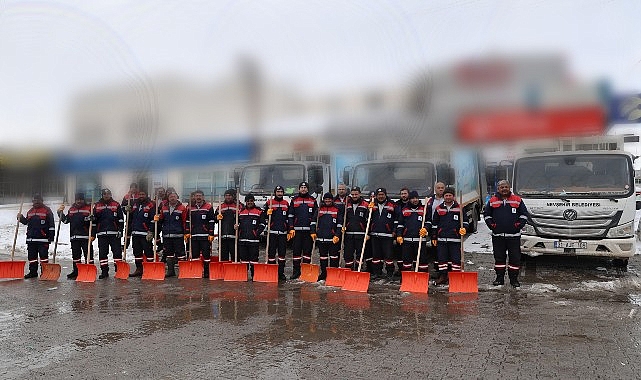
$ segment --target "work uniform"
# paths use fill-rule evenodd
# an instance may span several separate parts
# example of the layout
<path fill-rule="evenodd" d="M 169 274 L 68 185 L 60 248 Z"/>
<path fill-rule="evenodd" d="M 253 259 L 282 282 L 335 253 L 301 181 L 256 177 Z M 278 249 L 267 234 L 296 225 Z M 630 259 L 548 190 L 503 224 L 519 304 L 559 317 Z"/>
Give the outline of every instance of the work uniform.
<path fill-rule="evenodd" d="M 444 202 L 444 197 L 437 198 L 434 193 L 432 196 L 428 198 L 427 206 L 427 218 L 426 222 L 430 222 L 430 226 L 431 226 L 434 216 L 435 211 L 436 213 L 436 208 Z M 428 261 L 433 262 L 434 270 L 438 274 L 438 250 L 437 246 L 433 246 L 430 241 L 428 249 L 427 250 L 428 254 Z"/>
<path fill-rule="evenodd" d="M 345 238 L 343 255 L 345 263 L 345 267 L 357 271 L 360 258 L 360 253 L 365 240 L 365 233 L 369 210 L 368 209 L 368 202 L 361 198 L 354 202 L 351 197 L 347 200 L 345 212 L 346 212 Z M 371 267 L 371 258 L 364 257 L 368 264 L 368 268 Z"/>
<path fill-rule="evenodd" d="M 62 223 L 69 224 L 71 252 L 72 250 L 73 271 L 69 278 L 77 276 L 77 264 L 81 262 L 83 252 L 87 262 L 93 264 L 93 245 L 89 246 L 89 227 L 91 223 L 90 217 L 91 211 L 91 206 L 83 202 L 82 204 L 73 204 L 69 209 L 66 215 L 61 211 L 57 212 Z M 95 235 L 95 230 L 92 229 L 92 235 Z M 89 254 L 89 260 L 86 259 Z"/>
<path fill-rule="evenodd" d="M 316 200 L 307 193 L 303 195 L 299 193 L 291 199 L 288 211 L 289 222 L 289 231 L 296 231 L 293 240 L 293 273 L 292 278 L 297 278 L 300 276 L 301 260 L 305 263 L 311 263 L 311 253 L 313 242 L 310 235 L 316 233 L 316 223 L 318 208 Z"/>
<path fill-rule="evenodd" d="M 27 225 L 26 238 L 29 266 L 29 273 L 25 278 L 33 277 L 37 277 L 38 259 L 42 265 L 48 263 L 48 254 L 49 244 L 54 240 L 55 232 L 53 213 L 51 209 L 43 204 L 39 204 L 30 209 L 25 216 L 21 216 L 20 223 Z"/>
<path fill-rule="evenodd" d="M 396 274 L 398 275 L 403 268 L 403 247 L 395 241 L 393 243 L 393 258 L 396 263 L 397 270 Z M 400 219 L 401 212 L 409 203 L 409 198 L 406 202 L 401 199 L 394 202 L 396 206 L 396 212 Z"/>
<path fill-rule="evenodd" d="M 515 280 L 518 276 L 521 258 L 520 241 L 521 229 L 525 226 L 528 219 L 528 212 L 526 207 L 522 200 L 519 196 L 510 193 L 508 197 L 504 198 L 497 194 L 490 198 L 485 207 L 485 213 L 484 220 L 492 232 L 492 241 L 497 279 L 504 277 L 507 265 L 508 274 L 511 281 Z M 506 261 L 509 256 L 509 265 Z"/>
<path fill-rule="evenodd" d="M 272 264 L 276 264 L 276 253 L 278 253 L 278 270 L 279 278 L 283 278 L 286 259 L 286 250 L 288 226 L 288 213 L 289 203 L 281 197 L 280 199 L 275 197 L 266 202 L 263 209 L 263 217 L 270 222 L 269 229 L 269 242 L 268 263 Z M 271 210 L 271 219 L 267 213 L 267 210 Z"/>
<path fill-rule="evenodd" d="M 143 253 L 147 261 L 154 261 L 154 257 L 152 241 L 153 236 L 154 224 L 153 218 L 156 213 L 155 203 L 148 198 L 134 201 L 130 215 L 131 220 L 129 225 L 130 230 L 128 234 L 131 235 L 133 252 L 135 259 L 136 271 L 133 276 L 141 275 L 143 268 Z"/>
<path fill-rule="evenodd" d="M 100 266 L 103 278 L 108 276 L 109 269 L 108 266 L 108 255 L 110 248 L 113 256 L 114 261 L 122 260 L 122 246 L 120 241 L 124 227 L 124 218 L 122 209 L 119 203 L 111 198 L 108 202 L 102 197 L 94 206 L 94 214 L 96 229 L 96 235 L 98 239 L 98 245 Z"/>
<path fill-rule="evenodd" d="M 320 279 L 326 278 L 326 269 L 328 266 L 337 268 L 339 263 L 339 258 L 338 254 L 339 248 L 338 244 L 340 239 L 343 215 L 341 211 L 333 204 L 329 207 L 323 202 L 318 211 L 317 244 L 319 250 L 320 264 L 321 270 Z"/>
<path fill-rule="evenodd" d="M 244 207 L 239 213 L 238 222 L 238 254 L 241 262 L 250 265 L 250 272 L 253 279 L 254 269 L 253 265 L 258 263 L 259 257 L 259 249 L 260 235 L 263 231 L 265 227 L 265 222 L 263 218 L 261 209 L 254 207 Z"/>
<path fill-rule="evenodd" d="M 436 208 L 432 222 L 432 240 L 437 240 L 438 263 L 439 275 L 445 276 L 448 270 L 448 265 L 451 265 L 451 271 L 461 271 L 461 256 L 460 252 L 461 246 L 461 237 L 460 233 L 461 223 L 460 218 L 461 210 L 458 202 L 454 201 L 450 206 L 443 203 Z M 468 229 L 468 222 L 466 214 L 463 212 L 463 222 L 462 227 Z"/>
<path fill-rule="evenodd" d="M 234 228 L 236 217 L 236 204 L 235 200 L 230 202 L 224 202 L 219 205 L 215 212 L 216 220 L 219 214 L 224 218 L 220 221 L 221 231 L 219 231 L 219 244 L 221 244 L 221 261 L 229 261 L 230 258 L 235 260 L 235 246 L 236 232 Z M 242 203 L 239 203 L 239 207 L 242 209 Z"/>
<path fill-rule="evenodd" d="M 188 210 L 182 203 L 179 202 L 173 206 L 169 203 L 163 205 L 159 216 L 159 228 L 161 228 L 164 247 L 167 259 L 167 276 L 175 276 L 174 267 L 176 260 L 182 261 L 186 260 L 184 236 L 186 232 L 186 225 Z"/>
<path fill-rule="evenodd" d="M 427 221 L 424 222 L 425 215 L 423 213 L 424 207 L 420 202 L 415 206 L 408 202 L 401 210 L 397 230 L 397 237 L 403 237 L 403 242 L 401 246 L 402 250 L 402 261 L 403 263 L 402 270 L 406 271 L 410 271 L 414 269 L 416 257 L 418 253 L 419 241 L 421 242 L 421 254 L 419 260 L 419 271 L 424 272 L 428 272 L 428 255 L 426 251 L 426 244 L 427 236 L 421 239 L 419 233 L 424 223 L 424 228 L 429 229 L 431 224 Z"/>
<path fill-rule="evenodd" d="M 386 268 L 386 273 L 388 277 L 392 276 L 394 272 L 393 245 L 394 236 L 398 225 L 398 218 L 395 204 L 387 198 L 381 202 L 375 199 L 372 214 L 369 234 L 372 242 L 372 263 L 375 276 L 382 276 L 383 262 Z"/>
<path fill-rule="evenodd" d="M 195 203 L 190 206 L 190 213 L 187 218 L 187 231 L 191 233 L 191 238 L 190 242 L 192 251 L 192 257 L 197 259 L 202 257 L 204 266 L 204 270 L 203 277 L 209 278 L 209 266 L 211 254 L 211 240 L 213 240 L 215 222 L 214 209 L 210 203 L 205 201 L 199 205 Z"/>

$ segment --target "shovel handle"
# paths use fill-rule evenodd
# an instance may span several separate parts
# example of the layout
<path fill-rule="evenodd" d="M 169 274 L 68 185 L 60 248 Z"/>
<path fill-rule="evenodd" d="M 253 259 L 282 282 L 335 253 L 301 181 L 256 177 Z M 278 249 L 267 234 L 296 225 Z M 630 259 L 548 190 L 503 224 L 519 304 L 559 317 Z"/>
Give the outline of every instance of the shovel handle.
<path fill-rule="evenodd" d="M 87 254 L 85 258 L 85 264 L 88 264 L 90 257 L 92 257 L 91 251 L 92 243 L 91 236 L 92 238 L 92 233 L 93 221 L 91 220 L 93 216 L 93 208 L 94 204 L 93 199 L 93 193 L 90 205 L 90 217 L 89 224 L 88 237 Z"/>
<path fill-rule="evenodd" d="M 365 248 L 368 234 L 369 232 L 371 220 L 372 212 L 373 209 L 368 207 L 369 212 L 368 213 L 368 217 L 365 232 L 363 243 L 361 251 L 358 269 L 358 273 L 359 272 L 361 271 L 364 255 Z M 371 198 L 369 203 L 373 202 L 373 198 Z"/>
<path fill-rule="evenodd" d="M 235 221 L 235 225 L 237 226 L 239 222 L 239 202 L 239 190 L 240 189 L 236 188 L 236 206 Z M 239 229 L 239 225 L 235 230 L 235 255 L 234 262 L 238 262 L 238 243 Z"/>
<path fill-rule="evenodd" d="M 313 239 L 312 249 L 310 255 L 310 263 L 314 253 L 316 245 L 316 239 Z M 318 226 L 320 214 L 320 205 L 317 209 L 316 228 L 317 230 L 318 228 Z M 318 239 L 318 235 L 316 233 L 317 237 Z"/>
<path fill-rule="evenodd" d="M 269 250 L 270 239 L 271 223 L 272 216 L 271 213 L 268 215 L 267 230 L 266 244 L 265 255 L 265 262 L 268 263 L 269 261 L 269 256 L 268 258 Z M 273 198 L 272 196 L 269 201 L 267 203 L 267 211 L 271 210 L 271 205 Z"/>
<path fill-rule="evenodd" d="M 14 256 L 17 239 L 18 232 L 20 223 L 20 220 L 17 220 L 16 225 L 13 242 L 11 253 L 11 261 L 15 260 L 14 259 Z M 24 202 L 24 194 L 25 193 L 21 194 L 21 201 L 19 210 L 19 214 L 22 214 Z"/>
<path fill-rule="evenodd" d="M 222 246 L 222 221 L 218 219 L 218 258 L 220 262 L 221 260 Z M 221 212 L 221 203 L 222 205 L 220 193 L 218 199 L 218 209 L 219 215 Z"/>
<path fill-rule="evenodd" d="M 459 191 L 459 214 L 460 228 L 463 228 L 463 204 L 462 193 L 463 192 Z M 461 238 L 460 248 L 461 264 L 461 272 L 464 272 L 464 239 L 462 235 Z"/>
<path fill-rule="evenodd" d="M 419 263 L 422 246 L 423 237 L 419 234 L 419 242 L 417 255 L 416 260 L 415 268 L 415 272 L 418 272 L 419 267 Z M 424 202 L 423 213 L 421 225 L 421 229 L 423 229 L 425 225 L 425 221 L 427 214 L 427 207 L 428 197 L 425 197 Z"/>
<path fill-rule="evenodd" d="M 346 196 L 344 203 L 344 207 L 343 212 L 344 212 L 342 228 L 341 229 L 341 242 L 340 253 L 342 259 L 344 256 L 344 247 L 345 233 L 347 217 L 347 205 L 348 199 Z"/>
<path fill-rule="evenodd" d="M 157 248 L 158 228 L 158 222 L 154 220 L 154 237 L 153 242 L 154 240 L 153 246 L 154 262 L 158 262 L 157 253 Z M 155 201 L 155 215 L 158 215 L 158 198 L 156 194 Z"/>

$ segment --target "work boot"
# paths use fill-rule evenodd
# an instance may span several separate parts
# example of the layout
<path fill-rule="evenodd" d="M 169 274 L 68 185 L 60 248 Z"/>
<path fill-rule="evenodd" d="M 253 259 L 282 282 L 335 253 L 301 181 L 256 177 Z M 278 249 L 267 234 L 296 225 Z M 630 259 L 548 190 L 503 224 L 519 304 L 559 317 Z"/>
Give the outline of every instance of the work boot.
<path fill-rule="evenodd" d="M 137 266 L 134 272 L 130 274 L 130 277 L 142 277 L 143 272 L 142 265 L 141 263 L 141 267 L 139 267 Z"/>
<path fill-rule="evenodd" d="M 299 278 L 301 274 L 301 270 L 300 265 L 298 266 L 294 266 L 292 276 L 289 278 L 292 280 L 298 279 Z"/>
<path fill-rule="evenodd" d="M 67 275 L 67 279 L 74 280 L 77 278 L 78 274 L 77 269 L 74 269 L 72 272 Z"/>
<path fill-rule="evenodd" d="M 108 270 L 104 270 L 104 268 L 98 278 L 101 279 L 105 279 L 109 277 L 109 275 Z"/>
<path fill-rule="evenodd" d="M 319 276 L 317 281 L 327 280 L 326 279 L 327 275 L 326 270 L 322 270 Z"/>
<path fill-rule="evenodd" d="M 24 279 L 37 278 L 38 276 L 38 275 L 37 271 L 31 271 L 24 275 Z"/>
<path fill-rule="evenodd" d="M 448 276 L 447 272 L 439 272 L 438 278 L 435 281 L 435 285 L 446 285 L 448 282 Z"/>
<path fill-rule="evenodd" d="M 166 260 L 167 264 L 167 268 L 166 277 L 173 277 L 176 275 L 175 272 L 175 258 L 171 257 L 167 257 Z"/>
<path fill-rule="evenodd" d="M 281 273 L 278 276 L 278 282 L 283 282 L 287 281 L 287 279 L 285 275 Z"/>
<path fill-rule="evenodd" d="M 210 275 L 209 270 L 209 266 L 208 264 L 210 263 L 206 263 L 206 265 L 204 265 L 204 269 L 203 278 L 204 278 L 208 279 Z"/>
<path fill-rule="evenodd" d="M 386 276 L 388 280 L 392 280 L 394 276 L 395 269 L 394 266 L 386 266 Z"/>
<path fill-rule="evenodd" d="M 516 272 L 511 272 L 508 274 L 510 282 L 510 283 L 512 286 L 512 287 L 516 288 L 520 287 L 520 284 L 518 280 L 518 272 L 514 271 Z"/>
<path fill-rule="evenodd" d="M 497 270 L 496 273 L 496 278 L 492 284 L 493 286 L 497 286 L 504 285 L 504 279 L 505 271 L 503 270 L 504 271 Z"/>

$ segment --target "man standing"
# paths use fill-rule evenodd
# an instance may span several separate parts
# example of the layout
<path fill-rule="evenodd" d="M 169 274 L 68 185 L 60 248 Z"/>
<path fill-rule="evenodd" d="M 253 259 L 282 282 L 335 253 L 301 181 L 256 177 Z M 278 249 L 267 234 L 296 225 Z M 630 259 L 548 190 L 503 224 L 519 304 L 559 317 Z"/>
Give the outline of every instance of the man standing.
<path fill-rule="evenodd" d="M 361 191 L 359 187 L 355 187 L 351 189 L 350 196 L 346 203 L 345 212 L 347 213 L 346 218 L 346 225 L 342 227 L 345 229 L 345 239 L 343 255 L 346 269 L 357 270 L 361 250 L 365 241 L 365 232 L 368 216 L 368 202 L 361 197 Z M 371 258 L 368 259 L 368 269 L 371 273 Z"/>
<path fill-rule="evenodd" d="M 236 191 L 233 189 L 227 189 L 224 194 L 224 201 L 215 212 L 216 221 L 221 221 L 221 231 L 219 231 L 219 235 L 221 247 L 221 261 L 228 261 L 235 256 L 235 242 L 236 236 L 234 227 L 236 214 Z M 238 204 L 242 209 L 242 204 Z"/>
<path fill-rule="evenodd" d="M 261 210 L 255 206 L 255 200 L 254 195 L 248 194 L 245 198 L 245 205 L 239 213 L 237 229 L 239 233 L 238 249 L 238 253 L 240 261 L 249 265 L 252 280 L 254 273 L 254 264 L 257 264 L 259 259 L 259 249 L 260 235 L 263 231 L 265 227 L 265 222 L 262 216 Z"/>
<path fill-rule="evenodd" d="M 372 207 L 372 215 L 371 219 L 370 232 L 372 248 L 372 262 L 374 270 L 373 278 L 382 277 L 383 262 L 385 263 L 387 279 L 391 279 L 394 272 L 393 247 L 393 242 L 398 223 L 398 219 L 396 210 L 396 206 L 387 196 L 386 188 L 378 188 L 375 193 L 375 203 L 367 207 Z"/>
<path fill-rule="evenodd" d="M 94 216 L 96 228 L 96 235 L 98 239 L 99 258 L 100 262 L 101 272 L 99 279 L 109 278 L 108 255 L 110 248 L 113 256 L 114 261 L 118 260 L 122 260 L 122 252 L 121 239 L 124 226 L 124 220 L 122 208 L 119 203 L 112 198 L 112 194 L 110 190 L 106 188 L 102 190 L 102 197 L 94 206 Z"/>
<path fill-rule="evenodd" d="M 293 274 L 291 279 L 296 279 L 300 277 L 301 271 L 301 257 L 305 263 L 311 263 L 311 252 L 314 238 L 316 240 L 316 220 L 318 209 L 316 201 L 308 192 L 308 182 L 301 182 L 299 185 L 299 193 L 291 199 L 288 212 L 289 222 L 289 227 L 288 240 L 293 239 Z"/>
<path fill-rule="evenodd" d="M 445 188 L 445 184 L 442 182 L 436 182 L 434 186 L 434 194 L 428 198 L 427 221 L 430 222 L 433 220 L 436 209 L 439 206 L 444 202 L 443 196 Z M 428 249 L 428 262 L 433 262 L 434 270 L 435 274 L 438 275 L 438 262 L 437 245 L 431 245 Z"/>
<path fill-rule="evenodd" d="M 278 252 L 278 275 L 279 281 L 286 281 L 284 271 L 286 260 L 286 248 L 288 228 L 288 213 L 289 203 L 283 199 L 284 195 L 284 188 L 279 185 L 274 188 L 274 198 L 267 201 L 264 207 L 264 216 L 265 220 L 269 220 L 269 215 L 271 215 L 271 223 L 269 227 L 270 241 L 268 256 L 268 263 L 272 264 L 276 264 L 276 252 Z"/>
<path fill-rule="evenodd" d="M 339 260 L 338 249 L 339 237 L 341 233 L 343 215 L 341 210 L 335 205 L 332 194 L 328 192 L 323 197 L 323 201 L 318 210 L 317 243 L 319 250 L 321 272 L 319 276 L 318 280 L 325 280 L 327 275 L 327 267 L 338 267 Z"/>
<path fill-rule="evenodd" d="M 74 203 L 69 210 L 66 216 L 63 212 L 65 208 L 64 204 L 58 208 L 58 215 L 62 223 L 70 224 L 70 243 L 72 252 L 73 268 L 72 272 L 67 275 L 68 279 L 76 280 L 78 274 L 77 265 L 80 261 L 84 251 L 85 258 L 90 257 L 86 262 L 93 264 L 93 245 L 91 245 L 91 252 L 88 252 L 88 239 L 94 240 L 94 236 L 89 237 L 89 227 L 92 222 L 90 220 L 91 206 L 87 204 L 83 193 L 76 193 Z M 94 230 L 91 234 L 94 235 Z"/>
<path fill-rule="evenodd" d="M 129 231 L 128 235 L 131 236 L 133 252 L 135 259 L 136 270 L 129 276 L 134 277 L 141 277 L 143 273 L 143 253 L 148 261 L 154 261 L 152 241 L 154 237 L 154 231 L 153 220 L 156 213 L 156 204 L 148 198 L 145 191 L 139 191 L 137 200 L 133 202 L 132 208 L 129 214 L 131 219 L 129 223 Z"/>
<path fill-rule="evenodd" d="M 486 204 L 484 220 L 492 232 L 492 241 L 495 264 L 496 279 L 492 284 L 496 286 L 504 284 L 504 277 L 506 269 L 506 258 L 510 257 L 507 265 L 508 273 L 511 285 L 516 288 L 521 286 L 518 280 L 521 259 L 520 242 L 520 231 L 525 226 L 528 219 L 528 212 L 526 207 L 521 198 L 511 193 L 510 188 L 510 183 L 506 180 L 502 180 L 497 183 L 498 191 Z"/>
<path fill-rule="evenodd" d="M 446 284 L 448 281 L 448 265 L 451 265 L 451 271 L 461 271 L 461 239 L 466 233 L 466 229 L 468 225 L 466 214 L 462 212 L 463 218 L 462 228 L 460 219 L 461 211 L 460 206 L 455 199 L 455 189 L 450 187 L 444 188 L 444 202 L 436 208 L 432 224 L 432 245 L 437 246 L 438 254 L 438 263 L 439 275 L 435 282 L 437 285 Z"/>
<path fill-rule="evenodd" d="M 186 225 L 188 210 L 179 200 L 178 195 L 173 191 L 168 193 L 168 200 L 166 204 L 161 207 L 161 212 L 154 217 L 154 221 L 160 223 L 159 227 L 162 231 L 162 236 L 167 259 L 167 270 L 166 277 L 171 277 L 175 276 L 175 269 L 176 259 L 181 261 L 186 260 L 184 236 L 187 232 Z"/>
<path fill-rule="evenodd" d="M 396 264 L 397 269 L 394 273 L 394 277 L 400 277 L 400 273 L 403 269 L 404 262 L 403 259 L 403 249 L 399 243 L 395 240 L 393 247 L 393 257 Z M 406 187 L 402 187 L 399 192 L 400 196 L 399 200 L 395 201 L 394 203 L 396 206 L 396 213 L 400 216 L 403 209 L 408 205 L 410 200 L 409 195 L 409 189 Z"/>
<path fill-rule="evenodd" d="M 402 208 L 399 218 L 396 241 L 399 246 L 402 247 L 403 267 L 403 271 L 411 271 L 413 262 L 415 261 L 419 245 L 420 237 L 426 237 L 429 226 L 429 222 L 424 225 L 428 227 L 423 227 L 425 215 L 423 215 L 423 206 L 419 199 L 418 192 L 412 190 L 409 194 L 409 203 Z M 419 272 L 427 272 L 428 268 L 428 264 L 427 253 L 422 248 L 419 260 Z M 425 239 L 421 239 L 423 240 L 421 244 L 425 245 Z"/>
<path fill-rule="evenodd" d="M 187 231 L 191 231 L 192 258 L 198 258 L 202 256 L 204 267 L 203 278 L 209 278 L 209 267 L 211 252 L 211 243 L 214 238 L 214 230 L 215 222 L 214 211 L 212 205 L 205 201 L 203 191 L 197 189 L 194 193 L 194 199 L 190 207 L 191 217 L 191 228 L 189 228 L 190 218 L 187 218 Z"/>
<path fill-rule="evenodd" d="M 125 195 L 120 205 L 123 209 L 123 212 L 128 215 L 131 213 L 134 204 L 138 198 L 138 191 L 139 191 L 137 183 L 131 183 L 128 191 Z M 130 244 L 131 236 L 129 233 L 124 242 L 123 250 L 128 248 Z M 127 221 L 127 223 L 131 224 L 131 221 Z M 131 225 L 127 227 L 131 230 Z"/>
<path fill-rule="evenodd" d="M 48 253 L 49 245 L 54 239 L 55 235 L 55 231 L 53 213 L 51 209 L 43 204 L 43 199 L 41 195 L 37 193 L 32 197 L 32 207 L 27 213 L 26 217 L 19 213 L 16 215 L 21 224 L 27 225 L 26 239 L 29 265 L 29 272 L 24 277 L 25 279 L 38 277 L 38 259 L 42 265 L 48 263 Z"/>

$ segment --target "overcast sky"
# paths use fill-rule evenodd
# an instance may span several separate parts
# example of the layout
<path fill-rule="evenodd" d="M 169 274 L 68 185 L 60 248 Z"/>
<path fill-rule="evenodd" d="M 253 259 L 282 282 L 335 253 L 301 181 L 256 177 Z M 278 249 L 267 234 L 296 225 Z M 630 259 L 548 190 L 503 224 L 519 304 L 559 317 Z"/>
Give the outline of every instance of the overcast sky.
<path fill-rule="evenodd" d="M 16 146 L 53 144 L 65 138 L 65 116 L 70 98 L 88 88 L 175 73 L 203 81 L 211 81 L 231 73 L 240 54 L 248 54 L 258 59 L 270 78 L 294 85 L 308 93 L 407 81 L 419 69 L 493 51 L 501 53 L 541 51 L 565 53 L 572 71 L 582 79 L 608 77 L 617 91 L 641 91 L 641 1 L 464 1 L 373 1 L 317 0 L 294 1 L 124 1 L 20 1 L 0 0 L 0 134 L 3 143 Z"/>

